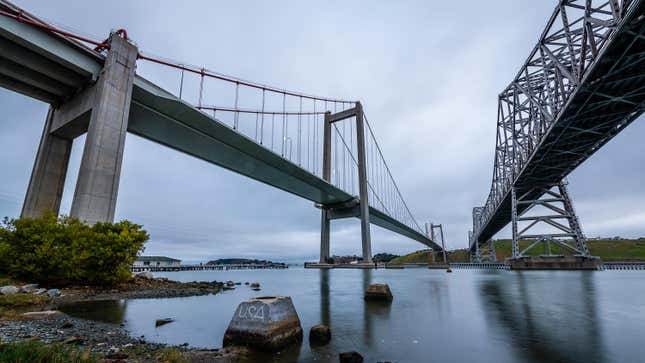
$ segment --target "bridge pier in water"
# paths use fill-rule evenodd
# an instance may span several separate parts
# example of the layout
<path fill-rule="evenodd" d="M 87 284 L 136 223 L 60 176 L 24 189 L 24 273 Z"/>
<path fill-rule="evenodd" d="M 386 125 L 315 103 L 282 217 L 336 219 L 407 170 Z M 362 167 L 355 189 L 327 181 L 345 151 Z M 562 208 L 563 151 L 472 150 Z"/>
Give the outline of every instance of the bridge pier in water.
<path fill-rule="evenodd" d="M 104 65 L 95 83 L 88 86 L 63 103 L 51 105 L 41 139 L 22 211 L 22 217 L 37 217 L 48 211 L 59 212 L 72 144 L 75 138 L 87 132 L 78 178 L 72 204 L 71 215 L 90 223 L 113 221 L 116 204 L 125 139 L 127 131 L 130 105 L 138 51 L 136 47 L 114 32 L 109 39 L 110 49 L 107 54 Z"/>
<path fill-rule="evenodd" d="M 600 260 L 591 256 L 588 245 L 568 192 L 566 180 L 562 180 L 557 185 L 540 188 L 518 196 L 514 187 L 511 191 L 512 257 L 509 262 L 512 269 L 598 269 Z M 556 230 L 551 232 L 534 234 L 529 231 L 541 222 Z M 572 256 L 566 256 L 562 254 L 552 254 L 552 245 L 554 245 L 572 254 Z M 527 254 L 541 243 L 543 248 L 543 254 L 538 256 Z M 536 206 L 544 207 L 547 212 L 541 213 L 537 212 L 530 216 L 529 212 Z M 521 250 L 520 241 L 528 241 L 529 245 Z M 529 222 L 524 226 L 520 227 L 519 222 Z M 529 195 L 537 195 L 542 195 L 535 199 Z"/>
<path fill-rule="evenodd" d="M 321 230 L 320 263 L 323 264 L 327 263 L 330 257 L 330 220 L 344 218 L 359 217 L 361 226 L 361 240 L 363 263 L 372 263 L 370 224 L 367 174 L 364 119 L 362 105 L 356 101 L 355 107 L 333 114 L 326 112 L 324 116 L 323 147 L 323 180 L 331 182 L 331 159 L 332 155 L 331 132 L 332 124 L 354 117 L 356 121 L 356 136 L 359 195 L 359 201 L 353 200 L 335 205 L 321 205 Z"/>

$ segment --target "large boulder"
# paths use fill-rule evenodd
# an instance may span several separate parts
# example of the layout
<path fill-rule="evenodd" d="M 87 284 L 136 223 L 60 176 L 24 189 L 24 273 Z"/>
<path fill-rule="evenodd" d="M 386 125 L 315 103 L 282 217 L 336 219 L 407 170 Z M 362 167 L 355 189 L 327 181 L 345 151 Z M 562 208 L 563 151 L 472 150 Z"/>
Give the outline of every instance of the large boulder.
<path fill-rule="evenodd" d="M 321 324 L 313 326 L 310 330 L 309 337 L 310 343 L 315 344 L 323 345 L 328 343 L 331 339 L 331 329 L 326 325 Z"/>
<path fill-rule="evenodd" d="M 48 296 L 53 297 L 57 297 L 61 295 L 61 291 L 58 289 L 50 289 L 46 292 Z"/>
<path fill-rule="evenodd" d="M 372 284 L 368 286 L 365 292 L 364 299 L 372 301 L 392 301 L 393 296 L 389 287 L 387 284 Z"/>
<path fill-rule="evenodd" d="M 290 297 L 282 296 L 268 296 L 253 298 L 239 304 L 225 333 L 222 346 L 240 345 L 267 351 L 277 351 L 288 345 L 302 340 L 303 333 L 298 315 Z"/>
<path fill-rule="evenodd" d="M 18 287 L 11 285 L 6 285 L 8 286 L 4 286 L 0 287 L 0 294 L 3 295 L 12 295 L 16 294 L 20 291 Z"/>
<path fill-rule="evenodd" d="M 39 285 L 37 284 L 30 284 L 20 287 L 20 292 L 25 293 L 32 293 L 38 289 Z"/>
<path fill-rule="evenodd" d="M 152 273 L 153 272 L 147 271 L 143 271 L 135 274 L 135 277 L 147 279 L 153 279 L 154 277 Z"/>

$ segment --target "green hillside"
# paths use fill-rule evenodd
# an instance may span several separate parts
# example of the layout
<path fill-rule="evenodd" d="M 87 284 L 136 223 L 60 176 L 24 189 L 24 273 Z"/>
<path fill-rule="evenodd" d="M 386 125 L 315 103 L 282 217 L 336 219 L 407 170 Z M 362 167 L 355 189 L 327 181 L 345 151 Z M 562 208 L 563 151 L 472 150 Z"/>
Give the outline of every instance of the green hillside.
<path fill-rule="evenodd" d="M 590 252 L 592 256 L 597 256 L 604 260 L 645 260 L 645 237 L 638 239 L 608 239 L 592 240 L 588 241 Z M 502 260 L 507 257 L 511 257 L 511 240 L 496 240 L 495 245 L 498 260 Z M 552 245 L 551 250 L 553 254 L 571 254 L 556 245 Z M 528 253 L 531 255 L 538 255 L 543 253 L 541 248 L 538 246 Z M 528 245 L 529 241 L 520 241 L 520 249 L 524 248 Z"/>
<path fill-rule="evenodd" d="M 591 255 L 597 256 L 606 261 L 619 260 L 645 260 L 645 238 L 637 239 L 608 239 L 592 240 L 588 241 Z M 428 249 L 424 249 L 393 259 L 391 263 L 419 263 L 431 261 L 431 255 Z M 511 240 L 495 240 L 495 247 L 498 261 L 502 261 L 506 258 L 511 256 Z M 466 249 L 448 251 L 448 262 L 469 262 L 469 255 Z M 554 254 L 571 254 L 556 245 L 551 245 L 551 252 Z M 544 253 L 540 247 L 535 247 L 528 255 L 538 255 Z M 525 248 L 530 243 L 527 241 L 520 241 L 520 249 Z M 441 253 L 436 253 L 436 261 L 441 262 L 443 257 Z"/>
<path fill-rule="evenodd" d="M 389 262 L 396 264 L 397 263 L 426 263 L 432 261 L 432 256 L 429 249 L 424 249 L 402 256 L 393 259 Z M 466 250 L 454 250 L 447 252 L 447 258 L 448 262 L 468 262 L 468 254 Z M 438 252 L 437 252 L 435 256 L 435 262 L 443 262 L 443 254 Z"/>

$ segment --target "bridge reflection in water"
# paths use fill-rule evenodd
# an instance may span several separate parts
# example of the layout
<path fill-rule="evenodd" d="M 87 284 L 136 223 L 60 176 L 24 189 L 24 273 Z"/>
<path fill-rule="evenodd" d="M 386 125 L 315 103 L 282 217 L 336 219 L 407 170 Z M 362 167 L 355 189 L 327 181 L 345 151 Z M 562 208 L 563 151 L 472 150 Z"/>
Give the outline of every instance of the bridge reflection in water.
<path fill-rule="evenodd" d="M 511 346 L 524 362 L 602 362 L 607 360 L 604 351 L 597 306 L 595 285 L 592 273 L 582 272 L 577 276 L 571 276 L 572 272 L 557 272 L 542 274 L 516 272 L 509 278 L 484 280 L 479 288 L 487 324 L 503 331 L 510 339 Z M 553 281 L 565 278 L 570 281 L 566 284 L 558 284 Z"/>

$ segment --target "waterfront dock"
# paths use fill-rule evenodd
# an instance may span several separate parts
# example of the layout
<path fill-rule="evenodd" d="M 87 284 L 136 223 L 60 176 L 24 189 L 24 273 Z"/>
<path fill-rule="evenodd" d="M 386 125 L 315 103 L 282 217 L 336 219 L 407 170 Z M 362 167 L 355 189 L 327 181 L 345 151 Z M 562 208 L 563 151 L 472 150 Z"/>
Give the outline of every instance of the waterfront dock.
<path fill-rule="evenodd" d="M 145 271 L 156 272 L 165 272 L 188 271 L 217 270 L 243 270 L 266 269 L 287 269 L 289 265 L 283 264 L 242 264 L 212 265 L 205 264 L 201 265 L 190 265 L 168 266 L 131 266 L 131 272 L 141 272 Z"/>

